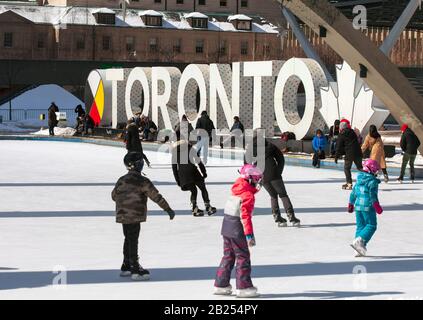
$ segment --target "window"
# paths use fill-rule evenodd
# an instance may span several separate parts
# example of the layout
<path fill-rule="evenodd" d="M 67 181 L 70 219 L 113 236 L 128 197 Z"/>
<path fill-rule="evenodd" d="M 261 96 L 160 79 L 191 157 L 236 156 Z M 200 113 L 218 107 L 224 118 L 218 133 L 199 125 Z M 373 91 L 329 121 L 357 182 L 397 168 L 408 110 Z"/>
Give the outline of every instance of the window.
<path fill-rule="evenodd" d="M 126 37 L 126 51 L 131 52 L 135 51 L 135 38 L 133 37 Z"/>
<path fill-rule="evenodd" d="M 107 51 L 111 49 L 111 37 L 109 36 L 103 36 L 102 42 L 102 46 L 104 51 Z"/>
<path fill-rule="evenodd" d="M 247 8 L 248 6 L 248 0 L 241 0 L 241 8 Z"/>
<path fill-rule="evenodd" d="M 197 40 L 196 43 L 196 53 L 202 54 L 204 51 L 204 40 Z"/>
<path fill-rule="evenodd" d="M 184 0 L 176 0 L 176 4 L 184 4 Z"/>
<path fill-rule="evenodd" d="M 148 26 L 162 26 L 162 17 L 156 16 L 145 16 L 145 24 Z"/>
<path fill-rule="evenodd" d="M 37 47 L 38 49 L 42 49 L 45 48 L 45 34 L 38 34 L 37 41 Z"/>
<path fill-rule="evenodd" d="M 200 5 L 206 5 L 206 0 L 199 0 L 198 3 Z"/>
<path fill-rule="evenodd" d="M 79 50 L 84 50 L 85 48 L 85 35 L 79 35 L 78 37 L 77 35 L 76 42 L 76 49 Z"/>
<path fill-rule="evenodd" d="M 115 14 L 103 13 L 98 13 L 96 14 L 97 18 L 97 23 L 101 24 L 114 25 L 115 23 Z"/>
<path fill-rule="evenodd" d="M 219 48 L 219 54 L 222 56 L 226 55 L 227 51 L 227 42 L 226 40 L 222 40 L 220 43 Z"/>
<path fill-rule="evenodd" d="M 177 39 L 174 44 L 173 47 L 173 52 L 176 53 L 181 53 L 181 39 Z"/>
<path fill-rule="evenodd" d="M 157 38 L 150 38 L 149 42 L 149 46 L 150 52 L 158 52 L 158 43 Z"/>
<path fill-rule="evenodd" d="M 208 19 L 202 18 L 192 18 L 192 27 L 195 28 L 199 28 L 204 29 L 208 28 Z"/>
<path fill-rule="evenodd" d="M 237 22 L 237 29 L 240 30 L 251 30 L 251 21 L 244 21 L 240 20 L 238 21 Z"/>
<path fill-rule="evenodd" d="M 226 7 L 227 5 L 227 0 L 220 0 L 220 6 L 222 7 Z"/>
<path fill-rule="evenodd" d="M 271 49 L 269 44 L 264 44 L 263 47 L 263 55 L 266 56 L 270 56 Z"/>
<path fill-rule="evenodd" d="M 248 41 L 242 41 L 241 44 L 241 55 L 248 55 Z"/>
<path fill-rule="evenodd" d="M 7 33 L 4 33 L 4 46 L 5 48 L 9 48 L 13 47 L 13 33 L 9 32 L 5 32 Z"/>

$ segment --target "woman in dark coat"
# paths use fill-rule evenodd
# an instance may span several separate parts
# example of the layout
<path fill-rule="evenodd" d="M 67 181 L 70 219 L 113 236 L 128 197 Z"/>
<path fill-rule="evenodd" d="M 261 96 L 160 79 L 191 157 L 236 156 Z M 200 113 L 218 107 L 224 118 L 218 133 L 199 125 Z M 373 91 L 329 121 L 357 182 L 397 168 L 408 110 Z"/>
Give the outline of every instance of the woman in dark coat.
<path fill-rule="evenodd" d="M 50 136 L 54 136 L 54 129 L 57 125 L 58 123 L 57 119 L 56 112 L 59 112 L 59 108 L 57 106 L 53 101 L 52 103 L 48 110 L 48 118 L 49 134 Z"/>
<path fill-rule="evenodd" d="M 204 216 L 204 212 L 198 208 L 197 201 L 198 188 L 201 192 L 205 207 L 206 212 L 209 216 L 216 213 L 216 208 L 211 206 L 208 192 L 205 183 L 205 178 L 207 178 L 207 174 L 206 169 L 200 158 L 198 157 L 196 149 L 185 139 L 181 137 L 180 132 L 177 132 L 178 141 L 173 144 L 172 153 L 172 168 L 175 180 L 182 191 L 191 191 L 191 196 L 192 214 L 197 217 Z"/>
<path fill-rule="evenodd" d="M 293 206 L 286 190 L 282 176 L 283 170 L 284 170 L 285 160 L 282 152 L 273 144 L 264 139 L 264 154 L 265 156 L 264 163 L 257 162 L 257 166 L 264 172 L 263 179 L 263 186 L 269 194 L 271 198 L 272 213 L 275 221 L 281 228 L 287 226 L 287 219 L 282 218 L 280 210 L 278 197 L 281 198 L 285 211 L 289 220 L 293 226 L 300 226 L 300 220 L 296 218 Z M 258 155 L 263 153 L 258 144 L 258 139 L 256 135 L 253 139 L 253 143 L 248 145 L 244 162 L 251 164 L 255 162 L 251 157 L 258 157 Z"/>

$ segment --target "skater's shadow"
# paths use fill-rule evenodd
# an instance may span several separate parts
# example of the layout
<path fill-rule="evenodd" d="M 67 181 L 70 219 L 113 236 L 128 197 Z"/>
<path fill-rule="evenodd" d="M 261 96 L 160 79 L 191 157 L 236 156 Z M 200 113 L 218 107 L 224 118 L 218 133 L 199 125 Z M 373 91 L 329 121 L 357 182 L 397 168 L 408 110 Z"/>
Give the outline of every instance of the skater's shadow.
<path fill-rule="evenodd" d="M 15 270 L 19 270 L 16 268 L 12 268 L 4 267 L 0 267 L 0 271 Z"/>
<path fill-rule="evenodd" d="M 257 265 L 253 267 L 253 278 L 273 278 L 296 277 L 308 277 L 342 275 L 351 275 L 357 264 L 357 260 L 348 262 L 331 262 L 277 265 Z M 6 272 L 0 272 L 0 290 L 7 290 L 23 288 L 34 288 L 52 286 L 57 274 L 50 271 L 8 271 Z M 197 267 L 163 268 L 151 269 L 152 278 L 151 282 L 186 281 L 197 281 L 204 280 L 211 281 L 215 278 L 216 266 L 211 266 L 207 267 Z M 360 260 L 360 264 L 373 274 L 384 273 L 394 273 L 421 272 L 423 263 L 423 257 L 416 257 L 408 259 L 402 259 L 402 256 L 397 259 Z M 131 279 L 119 277 L 119 270 L 71 270 L 66 273 L 67 284 L 70 285 L 120 283 L 131 283 Z"/>
<path fill-rule="evenodd" d="M 303 298 L 318 299 L 359 299 L 365 297 L 369 297 L 381 295 L 385 295 L 389 296 L 394 295 L 404 294 L 404 292 L 395 291 L 379 292 L 373 292 L 351 291 L 306 291 L 308 292 L 289 294 L 263 294 L 257 299 L 299 299 Z"/>
<path fill-rule="evenodd" d="M 412 188 L 406 188 L 404 189 L 380 189 L 380 191 L 384 192 L 388 192 L 403 191 L 419 191 L 422 189 Z"/>
<path fill-rule="evenodd" d="M 33 218 L 56 217 L 111 217 L 115 216 L 115 211 L 105 211 L 93 210 L 91 211 L 22 211 L 0 212 L 0 218 Z M 311 213 L 346 213 L 346 207 L 315 207 L 313 208 L 295 208 L 295 212 L 300 214 Z M 415 203 L 411 204 L 406 204 L 390 205 L 384 206 L 385 212 L 394 211 L 423 211 L 423 204 Z M 260 207 L 254 209 L 254 215 L 258 216 L 265 215 L 271 216 L 271 209 Z M 148 210 L 148 216 L 161 216 L 166 217 L 167 215 L 163 210 Z M 175 210 L 177 216 L 191 216 L 192 214 L 190 210 Z M 326 227 L 348 226 L 344 224 L 336 225 L 337 224 L 331 225 L 332 224 L 324 225 L 324 224 L 319 227 Z M 217 213 L 214 216 L 205 218 L 212 218 L 216 216 L 223 216 L 223 209 L 218 209 Z"/>
<path fill-rule="evenodd" d="M 322 224 L 306 225 L 301 225 L 300 229 L 301 228 L 316 228 L 333 227 L 333 228 L 340 227 L 347 227 L 354 226 L 357 224 L 353 223 L 330 223 L 326 224 Z"/>

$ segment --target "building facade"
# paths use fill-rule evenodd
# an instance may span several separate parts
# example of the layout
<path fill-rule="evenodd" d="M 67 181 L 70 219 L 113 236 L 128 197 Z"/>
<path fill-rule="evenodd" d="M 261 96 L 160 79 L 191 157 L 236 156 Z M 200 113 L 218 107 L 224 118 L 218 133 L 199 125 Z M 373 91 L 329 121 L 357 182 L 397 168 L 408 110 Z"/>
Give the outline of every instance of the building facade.
<path fill-rule="evenodd" d="M 73 61 L 77 60 L 149 62 L 154 63 L 230 63 L 234 61 L 273 60 L 280 58 L 282 43 L 277 31 L 271 25 L 258 23 L 247 16 L 239 15 L 230 20 L 226 17 L 219 20 L 199 13 L 194 13 L 190 19 L 188 14 L 167 14 L 152 10 L 146 11 L 128 10 L 124 17 L 122 10 L 99 9 L 82 7 L 37 6 L 31 7 L 3 6 L 0 10 L 0 59 Z"/>

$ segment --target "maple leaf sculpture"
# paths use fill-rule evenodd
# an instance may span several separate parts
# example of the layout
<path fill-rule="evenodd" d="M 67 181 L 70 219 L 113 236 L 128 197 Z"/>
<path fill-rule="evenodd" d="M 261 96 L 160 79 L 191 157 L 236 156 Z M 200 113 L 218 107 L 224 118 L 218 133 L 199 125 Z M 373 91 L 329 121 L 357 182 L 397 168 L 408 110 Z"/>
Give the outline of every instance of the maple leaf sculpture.
<path fill-rule="evenodd" d="M 360 131 L 362 135 L 367 135 L 370 125 L 374 124 L 378 128 L 382 126 L 390 113 L 379 99 L 375 96 L 373 92 L 349 65 L 345 60 L 342 65 L 336 65 L 337 82 L 330 82 L 328 87 L 321 87 L 321 91 L 322 107 L 320 111 L 328 126 L 332 126 L 335 120 L 344 118 L 351 121 L 352 128 L 356 128 Z"/>

